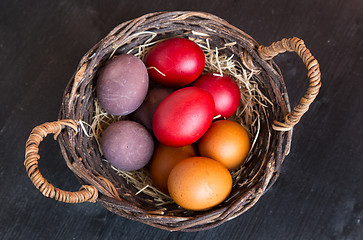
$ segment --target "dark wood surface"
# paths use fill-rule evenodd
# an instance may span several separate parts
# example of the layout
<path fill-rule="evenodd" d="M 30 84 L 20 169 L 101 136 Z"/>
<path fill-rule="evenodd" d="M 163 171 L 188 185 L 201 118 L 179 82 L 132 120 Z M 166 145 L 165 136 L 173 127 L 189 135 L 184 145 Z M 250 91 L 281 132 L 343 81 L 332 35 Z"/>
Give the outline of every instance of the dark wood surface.
<path fill-rule="evenodd" d="M 0 239 L 320 239 L 363 239 L 363 25 L 363 0 L 251 1 L 214 0 L 142 1 L 137 0 L 117 1 L 16 1 L 2 0 L 0 4 L 0 99 L 1 107 L 0 130 Z M 32 128 L 44 122 L 56 120 L 64 88 L 74 72 L 81 57 L 114 27 L 121 23 L 149 12 L 171 10 L 192 10 L 213 13 L 249 34 L 260 44 L 267 45 L 282 38 L 296 36 L 302 38 L 321 65 L 323 87 L 316 101 L 294 130 L 292 148 L 283 165 L 281 175 L 275 184 L 252 209 L 237 218 L 211 230 L 193 233 L 167 232 L 116 216 L 97 204 L 65 204 L 43 197 L 28 179 L 23 165 L 25 142 Z M 80 185 L 63 160 L 58 144 L 49 137 L 41 145 L 40 170 L 50 182 L 61 189 L 76 191 Z M 284 75 L 292 105 L 296 104 L 307 86 L 306 69 L 295 54 L 288 53 L 275 58 Z"/>

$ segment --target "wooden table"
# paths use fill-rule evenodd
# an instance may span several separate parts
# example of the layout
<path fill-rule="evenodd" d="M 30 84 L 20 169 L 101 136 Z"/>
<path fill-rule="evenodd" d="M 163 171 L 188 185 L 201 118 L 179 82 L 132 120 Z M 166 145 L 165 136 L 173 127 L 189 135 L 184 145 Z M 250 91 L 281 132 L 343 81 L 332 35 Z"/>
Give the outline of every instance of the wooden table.
<path fill-rule="evenodd" d="M 320 239 L 363 239 L 363 56 L 363 1 L 357 0 L 254 1 L 210 0 L 142 1 L 138 0 L 112 1 L 14 1 L 2 0 L 0 4 L 0 98 L 1 106 L 0 129 L 0 239 Z M 320 64 L 323 84 L 320 93 L 308 112 L 294 129 L 291 152 L 285 160 L 279 179 L 254 207 L 242 215 L 214 229 L 195 233 L 168 232 L 116 216 L 97 204 L 64 204 L 42 196 L 27 177 L 23 164 L 25 142 L 32 128 L 44 122 L 56 120 L 65 87 L 75 70 L 81 57 L 113 28 L 120 23 L 150 12 L 172 10 L 192 10 L 213 13 L 246 32 L 262 45 L 267 45 L 282 38 L 296 36 L 302 38 Z M 80 185 L 64 161 L 57 143 L 48 137 L 41 146 L 40 168 L 44 176 L 58 188 L 76 191 Z M 276 61 L 282 70 L 292 105 L 296 105 L 307 85 L 306 69 L 295 54 L 289 53 L 277 57 Z"/>

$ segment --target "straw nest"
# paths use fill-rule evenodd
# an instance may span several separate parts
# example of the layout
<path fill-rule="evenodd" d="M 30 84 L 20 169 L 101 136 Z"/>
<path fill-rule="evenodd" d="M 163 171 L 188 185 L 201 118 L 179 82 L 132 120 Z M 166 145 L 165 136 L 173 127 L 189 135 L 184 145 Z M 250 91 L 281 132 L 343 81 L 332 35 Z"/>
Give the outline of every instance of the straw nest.
<path fill-rule="evenodd" d="M 261 59 L 257 53 L 258 43 L 248 35 L 219 18 L 211 14 L 195 12 L 169 12 L 165 13 L 152 13 L 119 25 L 89 51 L 82 59 L 75 74 L 70 81 L 65 91 L 59 118 L 64 119 L 68 118 L 76 120 L 81 130 L 76 136 L 71 130 L 63 131 L 58 138 L 66 161 L 82 184 L 91 184 L 99 190 L 98 202 L 113 213 L 163 229 L 173 231 L 194 231 L 212 228 L 236 217 L 251 208 L 277 179 L 284 157 L 288 153 L 291 139 L 291 131 L 283 132 L 273 131 L 271 127 L 273 120 L 282 119 L 290 110 L 286 90 L 279 70 L 274 62 Z M 205 72 L 225 73 L 235 79 L 241 89 L 241 100 L 238 110 L 231 118 L 247 129 L 251 137 L 252 147 L 246 163 L 232 172 L 233 188 L 229 197 L 221 204 L 207 211 L 197 212 L 185 210 L 177 206 L 170 197 L 157 190 L 153 184 L 146 168 L 130 172 L 121 171 L 113 167 L 103 158 L 99 143 L 102 132 L 110 123 L 129 118 L 114 116 L 106 112 L 99 106 L 95 92 L 98 71 L 113 57 L 122 53 L 132 54 L 142 59 L 151 47 L 163 40 L 172 37 L 185 37 L 197 43 L 205 53 L 206 59 Z"/>

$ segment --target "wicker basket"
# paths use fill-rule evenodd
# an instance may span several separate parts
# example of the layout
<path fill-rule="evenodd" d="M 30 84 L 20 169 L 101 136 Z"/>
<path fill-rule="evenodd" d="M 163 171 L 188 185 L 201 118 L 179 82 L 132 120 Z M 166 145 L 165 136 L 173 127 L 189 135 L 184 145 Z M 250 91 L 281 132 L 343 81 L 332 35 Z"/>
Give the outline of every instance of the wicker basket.
<path fill-rule="evenodd" d="M 278 178 L 282 163 L 290 148 L 292 130 L 318 94 L 320 86 L 320 72 L 318 62 L 310 53 L 301 39 L 295 38 L 284 39 L 266 47 L 260 45 L 247 34 L 214 15 L 198 12 L 160 12 L 148 14 L 121 24 L 114 29 L 82 58 L 76 71 L 65 90 L 58 121 L 43 124 L 34 128 L 26 144 L 25 165 L 28 175 L 35 185 L 45 196 L 69 203 L 78 203 L 86 201 L 97 202 L 113 213 L 162 229 L 173 231 L 197 231 L 215 227 L 242 214 L 254 205 Z M 94 88 L 98 71 L 113 54 L 125 53 L 144 43 L 148 38 L 144 32 L 154 32 L 157 40 L 172 36 L 183 36 L 209 40 L 211 47 L 222 47 L 226 42 L 234 43 L 223 49 L 229 54 L 233 54 L 242 63 L 250 69 L 258 69 L 260 73 L 259 87 L 263 93 L 273 104 L 259 114 L 260 122 L 259 137 L 251 151 L 248 163 L 243 170 L 243 178 L 234 181 L 231 194 L 223 203 L 207 211 L 197 212 L 184 210 L 175 204 L 158 206 L 154 200 L 145 194 L 135 194 L 138 190 L 117 174 L 111 166 L 102 160 L 95 140 L 88 137 L 81 130 L 80 121 L 90 123 L 94 113 L 95 92 Z M 50 133 L 54 133 L 59 142 L 62 153 L 68 166 L 78 178 L 82 185 L 78 192 L 67 192 L 54 187 L 45 180 L 38 170 L 38 147 L 43 138 Z M 296 52 L 302 59 L 308 70 L 309 84 L 305 93 L 296 107 L 291 110 L 285 85 L 279 68 L 271 59 L 275 56 L 286 51 Z"/>

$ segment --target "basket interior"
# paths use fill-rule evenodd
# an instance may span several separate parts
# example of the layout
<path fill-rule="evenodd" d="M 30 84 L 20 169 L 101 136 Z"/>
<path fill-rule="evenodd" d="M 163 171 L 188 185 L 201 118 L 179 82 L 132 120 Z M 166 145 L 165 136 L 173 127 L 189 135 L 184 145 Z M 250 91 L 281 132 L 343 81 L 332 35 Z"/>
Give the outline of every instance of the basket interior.
<path fill-rule="evenodd" d="M 71 79 L 65 91 L 59 116 L 60 119 L 72 119 L 76 121 L 91 124 L 95 113 L 95 86 L 98 72 L 112 56 L 124 53 L 137 55 L 140 50 L 138 46 L 147 44 L 151 38 L 155 41 L 172 37 L 180 36 L 208 42 L 212 49 L 217 48 L 220 53 L 230 56 L 239 61 L 248 70 L 258 70 L 258 74 L 254 78 L 262 94 L 267 97 L 270 103 L 264 103 L 265 107 L 255 106 L 252 118 L 258 120 L 259 124 L 248 129 L 252 135 L 259 134 L 246 163 L 238 170 L 238 174 L 234 178 L 232 191 L 229 197 L 221 204 L 207 211 L 198 212 L 185 210 L 172 203 L 162 205 L 150 196 L 141 192 L 115 171 L 107 162 L 103 160 L 95 139 L 87 136 L 85 132 L 81 131 L 76 135 L 70 130 L 63 131 L 59 138 L 60 145 L 67 164 L 79 179 L 81 183 L 94 185 L 99 191 L 98 201 L 110 211 L 127 218 L 139 221 L 162 229 L 173 230 L 194 231 L 214 227 L 241 214 L 253 206 L 276 180 L 284 158 L 289 148 L 291 140 L 291 132 L 279 132 L 272 130 L 271 124 L 275 120 L 282 120 L 290 110 L 286 89 L 278 66 L 272 61 L 265 61 L 259 57 L 257 50 L 258 43 L 247 34 L 229 24 L 224 20 L 210 14 L 197 12 L 169 12 L 165 13 L 152 13 L 119 25 L 91 49 L 82 59 L 75 74 Z M 234 115 L 233 119 L 243 124 L 243 118 Z"/>

